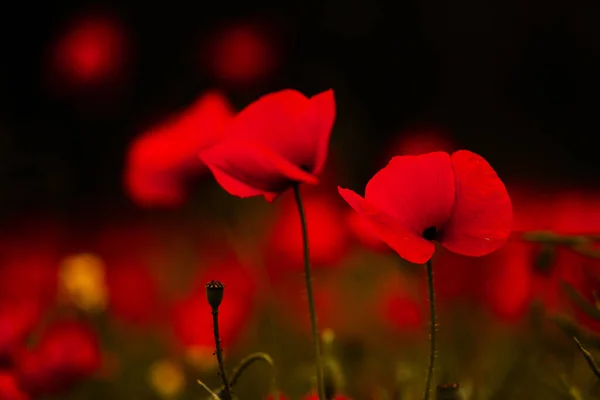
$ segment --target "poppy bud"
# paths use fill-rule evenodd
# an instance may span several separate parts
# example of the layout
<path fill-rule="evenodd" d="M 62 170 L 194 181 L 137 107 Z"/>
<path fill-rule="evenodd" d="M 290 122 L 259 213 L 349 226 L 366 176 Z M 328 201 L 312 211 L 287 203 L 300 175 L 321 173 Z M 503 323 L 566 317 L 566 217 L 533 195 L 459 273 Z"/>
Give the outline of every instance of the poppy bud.
<path fill-rule="evenodd" d="M 209 304 L 213 310 L 217 310 L 222 302 L 224 291 L 224 284 L 216 280 L 212 280 L 206 284 L 206 289 L 207 299 Z"/>
<path fill-rule="evenodd" d="M 436 392 L 436 400 L 461 400 L 464 398 L 459 384 L 455 383 L 451 383 L 449 384 L 438 384 Z"/>

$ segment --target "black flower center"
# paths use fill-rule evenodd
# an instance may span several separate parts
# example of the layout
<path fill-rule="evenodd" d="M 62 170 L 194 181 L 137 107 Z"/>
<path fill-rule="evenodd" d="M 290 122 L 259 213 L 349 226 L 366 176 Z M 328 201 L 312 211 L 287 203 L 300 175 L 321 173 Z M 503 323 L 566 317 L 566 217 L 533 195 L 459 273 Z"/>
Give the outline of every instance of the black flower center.
<path fill-rule="evenodd" d="M 435 226 L 433 226 L 425 229 L 422 234 L 423 238 L 427 240 L 432 241 L 436 239 L 437 235 L 437 230 Z"/>

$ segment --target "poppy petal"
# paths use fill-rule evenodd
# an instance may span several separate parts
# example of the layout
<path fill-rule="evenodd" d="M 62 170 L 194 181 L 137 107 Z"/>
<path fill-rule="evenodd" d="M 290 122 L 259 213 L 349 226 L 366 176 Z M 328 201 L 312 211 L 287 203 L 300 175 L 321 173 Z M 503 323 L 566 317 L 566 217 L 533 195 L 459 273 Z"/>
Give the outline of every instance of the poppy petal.
<path fill-rule="evenodd" d="M 216 178 L 226 191 L 233 195 L 241 197 L 248 197 L 263 194 L 272 194 L 280 192 L 286 189 L 290 182 L 297 182 L 315 184 L 319 181 L 310 174 L 264 147 L 248 141 L 241 141 L 227 140 L 199 154 L 200 159 L 211 169 Z"/>
<path fill-rule="evenodd" d="M 451 159 L 454 170 L 456 186 L 456 198 L 453 213 L 444 231 L 441 244 L 451 251 L 468 256 L 482 256 L 492 252 L 505 244 L 511 232 L 512 216 L 512 208 L 510 198 L 504 185 L 488 162 L 478 155 L 466 150 L 461 150 L 452 154 Z"/>
<path fill-rule="evenodd" d="M 402 258 L 410 262 L 418 264 L 422 264 L 428 261 L 432 256 L 435 250 L 435 244 L 408 230 L 398 221 L 391 215 L 371 204 L 367 201 L 351 190 L 338 187 L 339 193 L 351 207 L 368 221 L 374 232 L 378 237 L 392 248 Z"/>
<path fill-rule="evenodd" d="M 315 146 L 308 142 L 306 135 L 302 130 L 303 123 L 310 105 L 309 99 L 301 93 L 295 90 L 288 89 L 264 95 L 246 107 L 239 113 L 226 130 L 225 137 L 242 140 L 250 140 L 260 143 L 265 147 L 296 165 L 312 166 L 312 159 L 314 158 Z"/>
<path fill-rule="evenodd" d="M 425 229 L 432 227 L 441 228 L 450 217 L 454 204 L 455 191 L 454 176 L 449 155 L 444 152 L 435 152 L 417 156 L 399 156 L 392 158 L 388 165 L 373 176 L 366 186 L 365 199 L 391 216 L 409 230 L 417 235 L 422 235 Z"/>
<path fill-rule="evenodd" d="M 314 137 L 315 150 L 316 150 L 312 171 L 314 175 L 319 175 L 323 170 L 326 160 L 329 148 L 329 142 L 336 114 L 334 93 L 332 88 L 310 98 L 310 104 L 307 119 L 308 121 L 306 134 Z"/>

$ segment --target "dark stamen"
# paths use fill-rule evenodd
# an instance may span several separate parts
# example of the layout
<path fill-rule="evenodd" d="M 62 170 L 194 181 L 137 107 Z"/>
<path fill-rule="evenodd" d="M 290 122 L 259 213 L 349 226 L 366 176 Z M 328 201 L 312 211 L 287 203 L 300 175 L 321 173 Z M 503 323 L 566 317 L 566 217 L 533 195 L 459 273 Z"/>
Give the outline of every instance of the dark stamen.
<path fill-rule="evenodd" d="M 435 226 L 434 226 L 427 228 L 424 230 L 422 235 L 424 239 L 431 241 L 435 240 L 437 236 L 437 231 Z"/>

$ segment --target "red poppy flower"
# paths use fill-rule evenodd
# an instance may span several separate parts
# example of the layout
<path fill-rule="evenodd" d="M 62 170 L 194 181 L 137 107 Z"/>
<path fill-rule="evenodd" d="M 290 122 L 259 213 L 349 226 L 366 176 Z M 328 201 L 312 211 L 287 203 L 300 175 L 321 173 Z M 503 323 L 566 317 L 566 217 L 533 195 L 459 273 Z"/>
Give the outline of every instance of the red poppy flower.
<path fill-rule="evenodd" d="M 360 244 L 373 251 L 382 252 L 390 251 L 390 247 L 386 243 L 382 241 L 373 229 L 369 221 L 360 214 L 350 209 L 346 217 L 346 223 L 350 232 L 352 233 L 354 237 Z"/>
<path fill-rule="evenodd" d="M 530 244 L 515 238 L 515 240 L 509 240 L 506 246 L 493 254 L 477 259 L 481 276 L 478 286 L 481 290 L 480 297 L 494 315 L 504 322 L 511 322 L 518 321 L 527 315 L 531 298 L 532 282 L 531 259 L 531 248 Z"/>
<path fill-rule="evenodd" d="M 28 400 L 29 396 L 21 389 L 14 375 L 8 372 L 0 372 L 0 399 L 7 400 Z"/>
<path fill-rule="evenodd" d="M 32 331 L 38 323 L 42 315 L 40 302 L 35 299 L 13 299 L 11 300 L 4 300 L 0 301 L 0 355 L 8 355 L 18 348 Z"/>
<path fill-rule="evenodd" d="M 112 263 L 107 270 L 106 276 L 106 280 L 109 296 L 109 307 L 112 314 L 119 320 L 135 325 L 147 325 L 157 320 L 160 316 L 160 305 L 157 282 L 148 267 L 136 260 L 132 260 L 125 262 L 125 260 L 118 264 Z"/>
<path fill-rule="evenodd" d="M 125 183 L 128 194 L 141 206 L 177 206 L 185 199 L 185 182 L 189 177 L 206 169 L 197 156 L 198 152 L 212 145 L 221 138 L 225 126 L 235 114 L 227 99 L 220 92 L 212 91 L 206 93 L 185 110 L 161 125 L 145 133 L 134 141 L 130 147 L 125 176 Z"/>
<path fill-rule="evenodd" d="M 311 327 L 310 317 L 306 309 L 307 303 L 307 295 L 303 281 L 296 276 L 290 276 L 289 279 L 280 281 L 272 289 L 277 300 L 276 302 L 282 317 L 285 322 L 289 323 L 292 328 L 299 330 L 304 334 L 309 335 Z M 330 328 L 337 332 L 344 330 L 346 313 L 344 313 L 346 306 L 341 302 L 342 298 L 339 287 L 336 286 L 324 280 L 315 280 L 313 283 L 313 295 L 321 329 Z"/>
<path fill-rule="evenodd" d="M 332 89 L 309 98 L 294 90 L 284 90 L 263 96 L 240 112 L 233 120 L 226 130 L 223 140 L 214 146 L 199 153 L 199 158 L 210 168 L 218 183 L 229 193 L 242 198 L 261 195 L 271 201 L 295 182 L 314 184 L 318 182 L 317 177 L 323 169 L 327 156 L 330 136 L 335 116 L 335 102 Z"/>
<path fill-rule="evenodd" d="M 349 239 L 348 234 L 343 225 L 344 221 L 344 215 L 338 203 L 339 199 L 320 193 L 318 194 L 308 194 L 304 196 L 304 204 L 307 221 L 311 263 L 315 267 L 332 267 L 338 265 L 340 260 L 346 255 L 349 248 Z M 303 247 L 302 232 L 300 228 L 300 219 L 296 205 L 292 197 L 286 197 L 282 203 L 277 217 L 268 235 L 267 250 L 267 255 L 269 270 L 275 274 L 291 270 L 301 270 L 303 265 Z"/>
<path fill-rule="evenodd" d="M 208 68 L 213 75 L 225 83 L 237 86 L 251 84 L 271 74 L 278 64 L 277 50 L 271 34 L 265 29 L 263 24 L 244 23 L 230 26 L 223 27 L 212 35 L 203 55 Z"/>
<path fill-rule="evenodd" d="M 95 333 L 89 326 L 77 321 L 60 321 L 52 324 L 44 331 L 38 344 L 31 350 L 24 351 L 16 360 L 19 379 L 23 386 L 28 392 L 38 394 L 53 392 L 67 389 L 71 385 L 93 374 L 99 367 L 101 363 L 101 357 L 100 350 Z"/>
<path fill-rule="evenodd" d="M 205 284 L 212 280 L 220 280 L 225 286 L 225 293 L 219 309 L 219 319 L 221 339 L 224 346 L 233 346 L 241 335 L 244 328 L 251 318 L 256 298 L 256 289 L 253 277 L 247 267 L 241 264 L 236 260 L 232 259 L 212 265 L 208 270 L 201 273 L 194 289 L 189 294 L 174 305 L 172 312 L 172 325 L 176 336 L 180 343 L 187 348 L 214 348 L 214 343 L 211 308 L 207 301 Z"/>
<path fill-rule="evenodd" d="M 506 188 L 490 165 L 481 157 L 471 152 L 462 150 L 451 154 L 438 152 L 417 156 L 395 156 L 386 167 L 378 172 L 367 184 L 365 198 L 348 189 L 338 188 L 341 195 L 355 210 L 366 218 L 380 238 L 406 260 L 419 264 L 427 262 L 433 255 L 436 246 L 430 240 L 437 240 L 446 248 L 456 253 L 471 256 L 481 256 L 492 252 L 502 246 L 509 236 L 512 217 L 511 204 Z"/>
<path fill-rule="evenodd" d="M 395 331 L 410 333 L 418 333 L 422 331 L 425 319 L 422 307 L 416 296 L 410 292 L 408 285 L 410 283 L 403 281 L 399 282 L 395 279 L 388 280 L 377 292 L 380 293 L 375 304 L 376 310 L 381 319 L 384 323 Z"/>
<path fill-rule="evenodd" d="M 53 54 L 54 67 L 66 78 L 74 83 L 87 84 L 102 82 L 117 75 L 123 66 L 126 49 L 125 38 L 121 28 L 116 20 L 102 16 L 89 16 L 75 21 L 55 47 Z"/>

